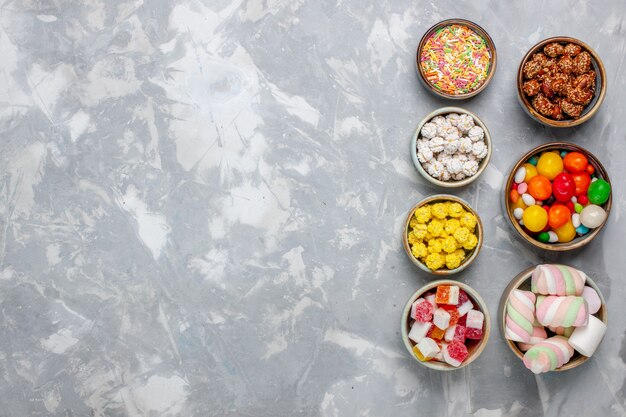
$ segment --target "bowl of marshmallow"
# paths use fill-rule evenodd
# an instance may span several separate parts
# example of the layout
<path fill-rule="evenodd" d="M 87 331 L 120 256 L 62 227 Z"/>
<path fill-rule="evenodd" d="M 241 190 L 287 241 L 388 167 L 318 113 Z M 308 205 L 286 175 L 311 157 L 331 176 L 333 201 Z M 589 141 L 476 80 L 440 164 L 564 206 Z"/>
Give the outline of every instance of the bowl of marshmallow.
<path fill-rule="evenodd" d="M 596 283 L 583 272 L 570 266 L 554 264 L 544 264 L 529 268 L 517 275 L 506 288 L 500 301 L 499 313 L 500 329 L 511 351 L 522 360 L 527 369 L 537 374 L 553 371 L 563 371 L 575 368 L 588 360 L 594 353 L 601 342 L 607 330 L 608 314 L 605 301 Z"/>

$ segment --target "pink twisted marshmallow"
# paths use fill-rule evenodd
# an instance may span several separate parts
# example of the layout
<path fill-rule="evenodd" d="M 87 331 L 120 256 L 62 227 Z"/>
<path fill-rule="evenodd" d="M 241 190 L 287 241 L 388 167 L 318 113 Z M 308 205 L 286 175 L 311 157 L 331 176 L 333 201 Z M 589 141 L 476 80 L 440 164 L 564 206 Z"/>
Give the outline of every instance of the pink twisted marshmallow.
<path fill-rule="evenodd" d="M 587 276 L 585 273 L 569 266 L 552 264 L 546 264 L 544 265 L 538 265 L 532 273 L 531 288 L 532 292 L 539 294 L 550 295 L 581 295 L 583 291 Z"/>
<path fill-rule="evenodd" d="M 537 320 L 541 325 L 555 327 L 579 327 L 587 324 L 589 315 L 587 304 L 583 297 L 571 296 L 538 296 L 537 298 L 535 311 Z"/>
<path fill-rule="evenodd" d="M 568 343 L 566 338 L 562 336 L 554 336 L 536 344 L 529 349 L 525 354 L 523 360 L 525 366 L 536 374 L 551 371 L 560 367 L 567 363 L 573 355 L 574 349 Z"/>
<path fill-rule="evenodd" d="M 531 292 L 514 289 L 511 293 L 507 301 L 507 313 L 505 321 L 505 337 L 512 341 L 528 343 L 533 332 L 533 328 L 536 296 Z"/>

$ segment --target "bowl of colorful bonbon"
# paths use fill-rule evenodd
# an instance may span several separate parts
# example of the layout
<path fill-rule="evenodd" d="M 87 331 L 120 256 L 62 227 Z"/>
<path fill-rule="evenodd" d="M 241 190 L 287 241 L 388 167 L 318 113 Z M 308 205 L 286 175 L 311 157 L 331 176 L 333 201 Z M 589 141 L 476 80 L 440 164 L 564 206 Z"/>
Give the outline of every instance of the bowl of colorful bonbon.
<path fill-rule="evenodd" d="M 582 147 L 570 143 L 556 142 L 539 146 L 526 153 L 517 163 L 508 176 L 504 191 L 505 210 L 512 225 L 525 240 L 537 247 L 552 251 L 565 251 L 579 248 L 591 242 L 598 234 L 605 224 L 611 209 L 611 185 L 607 171 L 595 156 Z"/>
<path fill-rule="evenodd" d="M 490 334 L 490 317 L 485 303 L 478 293 L 466 284 L 450 280 L 438 280 L 429 283 L 416 291 L 408 301 L 403 311 L 401 321 L 401 332 L 404 344 L 411 356 L 422 365 L 435 370 L 447 371 L 463 368 L 478 358 L 486 345 Z"/>
<path fill-rule="evenodd" d="M 453 195 L 439 194 L 424 199 L 416 204 L 408 213 L 403 230 L 403 245 L 406 253 L 410 260 L 423 271 L 436 275 L 448 275 L 460 272 L 469 266 L 476 258 L 481 248 L 483 240 L 483 229 L 481 221 L 475 210 L 464 200 Z"/>
<path fill-rule="evenodd" d="M 439 96 L 450 99 L 464 99 L 474 96 L 486 88 L 495 73 L 497 58 L 495 46 L 492 39 L 482 27 L 470 21 L 462 19 L 449 19 L 436 24 L 426 31 L 418 44 L 416 63 L 419 78 L 423 85 L 431 92 Z"/>
<path fill-rule="evenodd" d="M 546 264 L 528 268 L 516 276 L 509 284 L 501 297 L 499 309 L 499 328 L 510 349 L 524 364 L 533 373 L 568 370 L 576 367 L 587 361 L 593 355 L 600 344 L 607 330 L 608 313 L 604 298 L 596 283 L 582 271 L 566 265 Z"/>

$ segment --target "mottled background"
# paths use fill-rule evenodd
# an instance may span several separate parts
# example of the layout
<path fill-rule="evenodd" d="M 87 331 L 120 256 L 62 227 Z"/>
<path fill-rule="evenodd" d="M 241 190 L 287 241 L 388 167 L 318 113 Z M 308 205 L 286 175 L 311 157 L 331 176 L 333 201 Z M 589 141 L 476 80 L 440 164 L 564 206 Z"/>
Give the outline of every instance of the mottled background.
<path fill-rule="evenodd" d="M 0 416 L 474 416 L 478 417 L 582 415 L 624 416 L 626 385 L 624 207 L 626 132 L 626 34 L 624 1 L 477 2 L 385 0 L 381 1 L 245 0 L 5 0 L 0 9 Z M 474 266 L 458 278 L 481 292 L 495 318 L 499 298 L 508 281 L 523 268 L 544 261 L 561 261 L 584 269 L 598 282 L 608 302 L 611 323 L 606 338 L 593 359 L 577 370 L 535 377 L 509 352 L 495 327 L 485 353 L 467 369 L 443 374 L 421 368 L 406 352 L 399 335 L 400 310 L 413 291 L 430 279 L 411 264 L 401 248 L 401 226 L 408 209 L 421 197 L 442 191 L 421 183 L 408 153 L 414 126 L 431 110 L 449 103 L 431 96 L 419 85 L 414 68 L 415 47 L 423 32 L 436 21 L 460 16 L 483 24 L 497 44 L 499 64 L 491 86 L 476 98 L 461 104 L 482 117 L 493 135 L 494 155 L 484 175 L 469 188 L 455 192 L 475 205 L 486 225 L 486 243 Z M 573 141 L 598 154 L 612 176 L 615 204 L 608 224 L 596 242 L 576 254 L 546 255 L 513 238 L 499 205 L 502 179 L 518 157 L 532 147 L 554 139 Z M 609 90 L 599 115 L 583 126 L 561 131 L 547 129 L 527 118 L 517 102 L 514 79 L 519 60 L 532 44 L 552 35 L 570 35 L 586 41 L 605 59 Z"/>

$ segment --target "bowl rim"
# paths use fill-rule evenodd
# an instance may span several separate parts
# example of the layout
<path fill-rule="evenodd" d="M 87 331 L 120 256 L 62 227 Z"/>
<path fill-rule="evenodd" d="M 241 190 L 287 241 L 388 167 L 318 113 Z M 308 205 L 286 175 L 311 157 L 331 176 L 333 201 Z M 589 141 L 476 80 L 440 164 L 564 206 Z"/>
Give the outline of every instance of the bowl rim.
<path fill-rule="evenodd" d="M 408 213 L 404 224 L 402 241 L 405 252 L 414 265 L 418 266 L 423 271 L 438 276 L 446 276 L 455 274 L 464 270 L 472 264 L 477 257 L 482 247 L 483 241 L 483 226 L 480 217 L 477 212 L 468 202 L 461 198 L 450 194 L 435 194 L 421 200 L 410 209 Z M 420 261 L 412 254 L 408 240 L 409 223 L 416 209 L 426 204 L 443 200 L 448 201 L 453 201 L 463 205 L 465 209 L 471 212 L 477 218 L 476 233 L 478 240 L 476 247 L 472 251 L 457 268 L 451 270 L 445 269 L 433 271 Z"/>
<path fill-rule="evenodd" d="M 417 48 L 415 63 L 418 77 L 427 90 L 436 95 L 445 98 L 455 100 L 461 100 L 470 98 L 482 92 L 488 85 L 492 79 L 495 73 L 497 65 L 497 53 L 495 43 L 486 30 L 476 23 L 469 20 L 458 18 L 451 18 L 439 22 L 430 27 L 421 38 Z M 485 41 L 491 53 L 491 63 L 489 71 L 486 78 L 481 86 L 471 92 L 455 95 L 442 92 L 435 88 L 426 78 L 420 64 L 420 53 L 430 35 L 440 28 L 455 24 L 468 27 L 480 35 Z"/>
<path fill-rule="evenodd" d="M 543 40 L 532 46 L 522 59 L 519 66 L 516 79 L 518 98 L 526 113 L 539 122 L 550 127 L 565 128 L 579 125 L 591 119 L 597 112 L 605 97 L 607 88 L 607 79 L 605 67 L 599 55 L 588 45 L 584 42 L 576 38 L 565 36 L 555 36 Z M 596 92 L 595 103 L 587 109 L 585 113 L 579 118 L 560 121 L 550 119 L 538 113 L 532 106 L 523 91 L 522 86 L 524 81 L 523 72 L 523 66 L 530 58 L 532 54 L 536 53 L 539 49 L 552 42 L 565 43 L 573 43 L 579 45 L 589 53 L 595 63 L 595 69 L 601 81 L 600 86 L 600 91 Z"/>
<path fill-rule="evenodd" d="M 498 326 L 501 334 L 507 345 L 514 355 L 523 361 L 524 353 L 517 346 L 516 342 L 510 340 L 505 337 L 506 306 L 509 295 L 513 289 L 517 289 L 531 278 L 532 273 L 538 265 L 534 265 L 529 267 L 522 271 L 512 279 L 504 290 L 500 299 L 498 310 Z M 608 308 L 604 297 L 594 280 L 585 273 L 587 277 L 585 284 L 591 287 L 597 292 L 601 302 L 601 307 L 598 313 L 593 315 L 608 326 Z M 578 355 L 564 365 L 554 370 L 556 372 L 566 371 L 580 366 L 590 358 L 577 352 Z M 598 317 L 600 312 L 602 312 L 601 317 Z"/>
<path fill-rule="evenodd" d="M 466 186 L 475 181 L 485 170 L 490 161 L 492 154 L 492 142 L 491 135 L 487 127 L 481 119 L 474 113 L 464 108 L 453 106 L 446 106 L 434 110 L 421 120 L 413 134 L 411 142 L 411 156 L 413 164 L 419 173 L 429 182 L 435 185 L 445 188 L 458 188 Z M 478 171 L 472 176 L 459 181 L 442 181 L 432 177 L 425 171 L 417 156 L 417 141 L 421 130 L 424 125 L 435 117 L 440 115 L 455 113 L 467 114 L 472 117 L 477 125 L 481 127 L 485 134 L 485 142 L 487 149 L 487 155 L 480 163 Z"/>
<path fill-rule="evenodd" d="M 452 371 L 464 368 L 470 364 L 478 358 L 486 347 L 490 335 L 491 321 L 487 305 L 479 293 L 467 284 L 457 281 L 449 279 L 441 279 L 432 281 L 416 290 L 408 300 L 403 309 L 401 320 L 401 334 L 405 347 L 413 359 L 422 365 L 428 368 L 440 371 Z M 466 292 L 473 300 L 480 310 L 484 315 L 483 336 L 471 356 L 467 358 L 459 367 L 454 367 L 444 362 L 432 361 L 420 361 L 414 355 L 411 342 L 408 338 L 408 324 L 410 321 L 409 316 L 412 303 L 424 293 L 440 285 L 454 285 L 458 286 Z"/>
<path fill-rule="evenodd" d="M 550 251 L 560 252 L 578 249 L 588 244 L 597 236 L 607 223 L 610 213 L 612 205 L 612 192 L 610 193 L 609 198 L 603 205 L 607 215 L 603 223 L 598 227 L 592 230 L 584 236 L 578 237 L 569 242 L 561 243 L 543 243 L 528 235 L 522 228 L 514 217 L 510 207 L 509 192 L 511 188 L 515 173 L 529 158 L 541 152 L 555 149 L 564 150 L 577 151 L 583 153 L 594 167 L 596 172 L 600 178 L 611 184 L 608 173 L 597 157 L 582 146 L 567 142 L 550 142 L 538 146 L 525 153 L 517 162 L 509 173 L 505 185 L 503 192 L 504 204 L 504 209 L 509 222 L 517 232 L 524 240 L 538 248 Z"/>

